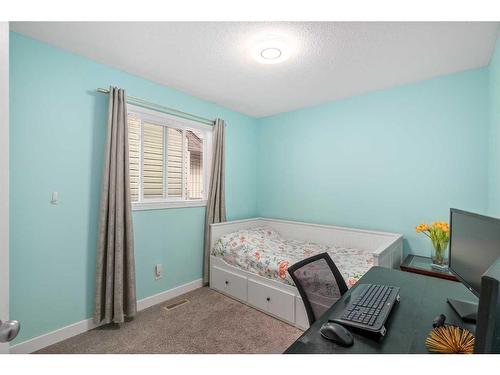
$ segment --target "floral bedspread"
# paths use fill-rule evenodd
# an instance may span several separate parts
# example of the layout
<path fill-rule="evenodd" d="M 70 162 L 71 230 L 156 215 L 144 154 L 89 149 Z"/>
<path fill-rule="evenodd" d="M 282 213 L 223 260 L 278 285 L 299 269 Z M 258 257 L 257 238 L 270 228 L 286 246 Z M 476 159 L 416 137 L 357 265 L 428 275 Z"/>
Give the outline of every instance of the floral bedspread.
<path fill-rule="evenodd" d="M 218 240 L 212 250 L 213 255 L 222 257 L 225 262 L 229 264 L 270 279 L 278 280 L 287 284 L 295 285 L 287 271 L 289 265 L 319 253 L 327 252 L 334 261 L 349 287 L 355 284 L 373 265 L 373 257 L 370 252 L 356 249 L 325 245 L 282 238 L 279 233 L 268 227 L 260 227 L 235 232 L 225 235 Z"/>

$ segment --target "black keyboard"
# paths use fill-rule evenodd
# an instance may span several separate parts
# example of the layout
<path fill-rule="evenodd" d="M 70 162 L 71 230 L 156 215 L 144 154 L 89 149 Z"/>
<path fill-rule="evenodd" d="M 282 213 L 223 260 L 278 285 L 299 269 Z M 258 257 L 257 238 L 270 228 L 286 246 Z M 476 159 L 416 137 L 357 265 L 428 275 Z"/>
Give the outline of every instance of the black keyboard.
<path fill-rule="evenodd" d="M 399 301 L 399 287 L 395 287 L 386 285 L 361 284 L 356 287 L 357 293 L 353 294 L 353 300 L 335 317 L 329 320 L 349 326 L 355 327 L 360 329 L 374 332 L 378 332 L 383 335 L 385 334 L 385 329 L 384 325 L 391 311 L 395 301 Z"/>

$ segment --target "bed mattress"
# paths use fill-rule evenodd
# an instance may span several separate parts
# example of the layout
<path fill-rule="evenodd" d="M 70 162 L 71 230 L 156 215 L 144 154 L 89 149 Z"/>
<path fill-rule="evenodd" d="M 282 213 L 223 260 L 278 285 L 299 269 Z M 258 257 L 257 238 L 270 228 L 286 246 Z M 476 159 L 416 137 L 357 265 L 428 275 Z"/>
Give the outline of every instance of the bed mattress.
<path fill-rule="evenodd" d="M 373 265 L 373 257 L 370 252 L 357 249 L 340 247 L 331 245 L 324 245 L 284 238 L 272 228 L 266 227 L 260 227 L 238 231 L 223 236 L 216 242 L 212 250 L 212 255 L 220 257 L 228 264 L 270 279 L 276 280 L 291 285 L 295 285 L 287 271 L 288 267 L 301 260 L 320 253 L 328 253 L 343 276 L 349 287 L 355 284 L 363 274 L 367 272 Z"/>

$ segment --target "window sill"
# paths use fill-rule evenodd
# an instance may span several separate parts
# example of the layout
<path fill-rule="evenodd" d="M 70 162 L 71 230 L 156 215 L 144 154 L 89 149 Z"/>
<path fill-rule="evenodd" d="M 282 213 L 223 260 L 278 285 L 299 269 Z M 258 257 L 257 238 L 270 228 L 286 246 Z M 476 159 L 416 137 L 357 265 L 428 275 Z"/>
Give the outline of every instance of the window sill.
<path fill-rule="evenodd" d="M 151 210 L 162 209 L 181 208 L 198 207 L 203 207 L 207 205 L 207 200 L 197 200 L 195 201 L 180 201 L 158 202 L 148 202 L 132 203 L 132 210 L 135 211 Z"/>

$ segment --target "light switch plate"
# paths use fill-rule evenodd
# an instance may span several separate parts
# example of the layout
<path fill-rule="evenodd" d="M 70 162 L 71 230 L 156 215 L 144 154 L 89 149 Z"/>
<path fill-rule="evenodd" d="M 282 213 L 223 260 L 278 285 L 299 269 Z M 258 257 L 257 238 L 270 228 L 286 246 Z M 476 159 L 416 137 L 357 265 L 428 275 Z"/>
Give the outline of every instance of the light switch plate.
<path fill-rule="evenodd" d="M 162 278 L 163 269 L 162 264 L 156 264 L 154 269 L 155 279 L 158 280 Z"/>

